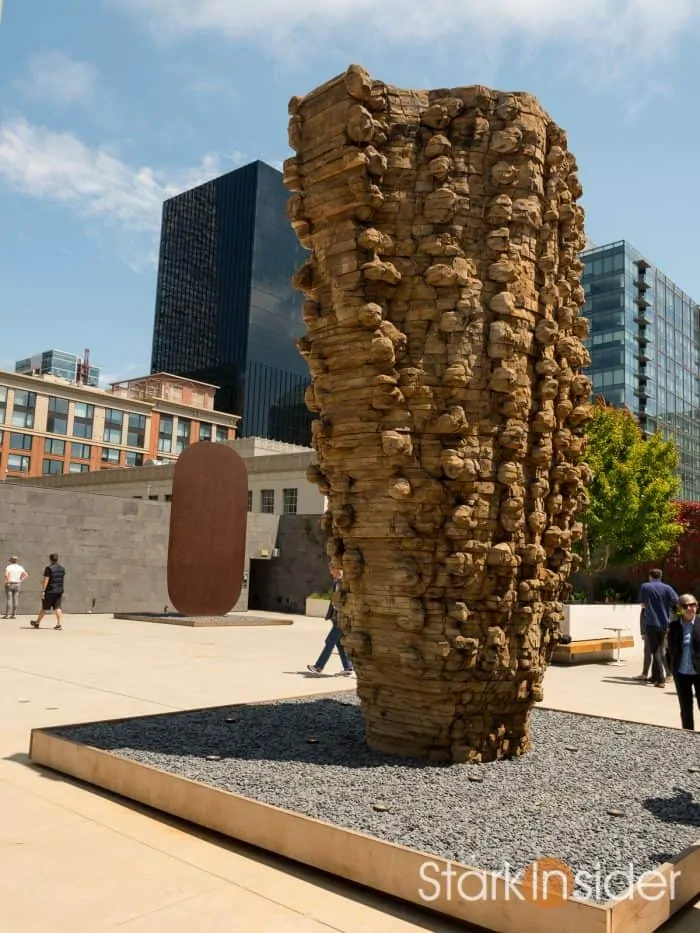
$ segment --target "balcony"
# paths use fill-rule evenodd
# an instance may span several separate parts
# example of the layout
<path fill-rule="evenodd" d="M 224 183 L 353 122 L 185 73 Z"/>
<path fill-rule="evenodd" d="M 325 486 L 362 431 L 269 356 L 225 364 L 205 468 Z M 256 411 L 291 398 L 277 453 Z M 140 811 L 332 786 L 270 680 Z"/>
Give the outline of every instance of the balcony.
<path fill-rule="evenodd" d="M 641 294 L 635 298 L 635 302 L 640 309 L 643 310 L 651 306 L 650 302 Z"/>
<path fill-rule="evenodd" d="M 641 328 L 651 325 L 651 321 L 642 314 L 641 314 L 634 317 L 634 323 L 638 325 Z"/>
<path fill-rule="evenodd" d="M 640 292 L 642 291 L 646 291 L 651 287 L 651 283 L 645 279 L 640 277 L 634 281 L 634 284 Z"/>
<path fill-rule="evenodd" d="M 642 273 L 651 267 L 647 261 L 643 259 L 638 259 L 634 263 Z"/>

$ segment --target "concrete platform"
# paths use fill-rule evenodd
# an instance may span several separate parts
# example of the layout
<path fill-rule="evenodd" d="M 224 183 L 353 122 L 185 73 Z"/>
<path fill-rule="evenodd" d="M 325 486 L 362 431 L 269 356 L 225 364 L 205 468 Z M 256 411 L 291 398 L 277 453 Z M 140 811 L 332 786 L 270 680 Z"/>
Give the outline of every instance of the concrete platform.
<path fill-rule="evenodd" d="M 187 616 L 174 613 L 157 614 L 153 613 L 121 613 L 114 613 L 114 619 L 129 621 L 158 623 L 196 628 L 234 627 L 293 625 L 293 618 L 281 618 L 269 613 L 265 616 L 233 613 L 223 616 Z"/>
<path fill-rule="evenodd" d="M 65 616 L 63 632 L 32 630 L 27 617 L 0 623 L 0 834 L 6 856 L 0 874 L 0 932 L 8 933 L 193 933 L 249 933 L 321 933 L 325 931 L 388 933 L 462 933 L 470 927 L 444 920 L 393 900 L 189 826 L 29 764 L 26 752 L 31 728 L 259 700 L 338 690 L 340 664 L 332 659 L 326 677 L 307 677 L 303 668 L 316 659 L 328 627 L 323 620 L 294 617 L 294 626 L 184 630 L 180 627 L 129 622 L 98 615 Z M 674 689 L 657 690 L 633 679 L 641 671 L 641 648 L 623 652 L 624 665 L 591 665 L 549 669 L 545 679 L 545 706 L 676 727 L 680 724 Z M 663 927 L 663 933 L 699 933 L 700 906 L 683 911 Z"/>

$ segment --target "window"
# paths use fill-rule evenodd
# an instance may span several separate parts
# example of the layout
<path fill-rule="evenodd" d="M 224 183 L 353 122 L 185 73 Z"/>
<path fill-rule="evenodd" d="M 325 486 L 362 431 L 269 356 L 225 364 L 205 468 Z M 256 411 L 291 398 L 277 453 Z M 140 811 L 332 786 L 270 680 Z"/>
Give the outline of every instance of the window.
<path fill-rule="evenodd" d="M 252 514 L 253 508 L 253 494 L 252 490 L 248 490 L 247 497 L 247 511 Z"/>
<path fill-rule="evenodd" d="M 7 401 L 7 387 L 0 387 L 0 423 L 4 422 L 6 417 Z"/>
<path fill-rule="evenodd" d="M 104 442 L 120 444 L 122 443 L 123 422 L 124 412 L 109 408 L 105 410 L 105 421 L 103 438 Z"/>
<path fill-rule="evenodd" d="M 158 501 L 159 497 L 157 494 L 149 494 L 148 496 L 148 500 L 151 501 Z"/>
<path fill-rule="evenodd" d="M 216 426 L 216 442 L 226 442 L 228 439 L 228 431 L 226 427 Z"/>
<path fill-rule="evenodd" d="M 274 490 L 261 490 L 260 496 L 261 508 L 261 513 L 274 514 L 275 500 L 275 494 Z"/>
<path fill-rule="evenodd" d="M 91 453 L 91 445 L 76 443 L 71 443 L 71 458 L 78 460 L 85 460 L 90 459 Z"/>
<path fill-rule="evenodd" d="M 59 475 L 63 473 L 63 463 L 61 460 L 53 459 L 44 459 L 42 463 L 42 475 Z"/>
<path fill-rule="evenodd" d="M 298 492 L 297 488 L 293 488 L 289 489 L 283 489 L 283 514 L 297 514 L 297 506 Z"/>
<path fill-rule="evenodd" d="M 89 472 L 89 465 L 82 463 L 77 463 L 71 462 L 69 465 L 69 470 L 68 472 L 72 474 L 77 473 Z"/>
<path fill-rule="evenodd" d="M 160 419 L 157 451 L 169 453 L 172 451 L 173 421 L 173 417 L 161 415 Z"/>
<path fill-rule="evenodd" d="M 165 494 L 164 497 L 164 501 L 167 502 L 171 502 L 172 500 L 172 494 Z"/>
<path fill-rule="evenodd" d="M 178 418 L 176 449 L 176 453 L 180 453 L 190 444 L 191 423 L 190 419 Z"/>
<path fill-rule="evenodd" d="M 53 438 L 47 438 L 44 442 L 44 454 L 52 454 L 58 456 L 64 456 L 65 452 L 65 441 Z"/>
<path fill-rule="evenodd" d="M 56 397 L 49 397 L 47 424 L 47 433 L 60 434 L 67 435 L 68 423 L 68 416 L 69 404 L 68 400 Z"/>
<path fill-rule="evenodd" d="M 92 438 L 94 409 L 94 406 L 86 403 L 75 403 L 74 410 L 73 436 L 85 438 Z"/>
<path fill-rule="evenodd" d="M 131 467 L 141 466 L 143 463 L 143 454 L 131 451 L 127 451 L 125 456 L 125 460 L 126 466 Z"/>
<path fill-rule="evenodd" d="M 146 419 L 144 415 L 140 414 L 129 414 L 128 420 L 127 445 L 131 447 L 145 447 L 145 433 Z"/>
<path fill-rule="evenodd" d="M 200 423 L 199 434 L 199 442 L 212 441 L 212 425 L 209 423 Z"/>
<path fill-rule="evenodd" d="M 101 462 L 118 465 L 120 461 L 120 451 L 115 448 L 102 448 L 101 457 Z"/>
<path fill-rule="evenodd" d="M 14 397 L 14 402 L 12 418 L 12 426 L 30 428 L 34 427 L 34 417 L 36 401 L 36 393 L 23 391 L 15 390 Z"/>
<path fill-rule="evenodd" d="M 7 459 L 8 471 L 17 472 L 28 473 L 30 468 L 30 458 L 26 456 L 14 454 L 10 454 Z"/>
<path fill-rule="evenodd" d="M 10 449 L 15 450 L 26 450 L 28 451 L 32 449 L 32 436 L 30 435 L 17 432 L 12 432 L 10 435 Z"/>

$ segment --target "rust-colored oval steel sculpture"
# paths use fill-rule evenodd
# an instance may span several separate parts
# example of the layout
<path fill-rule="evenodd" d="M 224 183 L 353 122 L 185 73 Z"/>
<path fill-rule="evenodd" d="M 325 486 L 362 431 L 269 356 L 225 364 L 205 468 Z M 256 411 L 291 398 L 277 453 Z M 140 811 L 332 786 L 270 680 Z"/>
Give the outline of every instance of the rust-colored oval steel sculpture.
<path fill-rule="evenodd" d="M 168 558 L 167 583 L 170 600 L 177 611 L 186 616 L 217 616 L 226 614 L 234 607 L 241 593 L 245 563 L 248 482 L 245 462 L 232 448 L 219 443 L 201 442 L 188 447 L 176 462 L 173 481 Z"/>

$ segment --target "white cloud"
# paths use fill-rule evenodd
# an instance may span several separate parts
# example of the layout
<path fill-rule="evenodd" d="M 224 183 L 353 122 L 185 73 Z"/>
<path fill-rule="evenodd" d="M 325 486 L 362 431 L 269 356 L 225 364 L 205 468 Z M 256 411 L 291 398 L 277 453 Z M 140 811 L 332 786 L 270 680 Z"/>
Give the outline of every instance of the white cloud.
<path fill-rule="evenodd" d="M 192 80 L 188 88 L 196 94 L 209 95 L 221 95 L 225 97 L 235 97 L 235 90 L 232 84 L 220 79 L 200 79 Z"/>
<path fill-rule="evenodd" d="M 132 362 L 122 365 L 119 370 L 105 372 L 101 370 L 99 382 L 100 387 L 104 388 L 108 388 L 114 383 L 123 381 L 145 375 L 149 372 L 150 366 L 144 363 Z"/>
<path fill-rule="evenodd" d="M 465 41 L 478 41 L 479 37 L 551 40 L 587 44 L 646 54 L 660 53 L 698 15 L 692 0 L 540 0 L 414 0 L 258 0 L 254 3 L 242 3 L 237 0 L 111 0 L 115 4 L 134 13 L 146 16 L 161 35 L 165 32 L 185 34 L 208 31 L 226 35 L 233 39 L 259 39 L 264 42 L 297 32 L 299 42 L 320 32 L 340 36 L 342 30 L 361 29 L 365 37 L 377 37 L 386 42 L 423 44 L 465 33 Z"/>
<path fill-rule="evenodd" d="M 97 83 L 97 69 L 94 64 L 73 59 L 58 50 L 31 57 L 29 63 L 27 75 L 22 84 L 32 96 L 64 104 L 88 102 L 93 98 Z"/>
<path fill-rule="evenodd" d="M 19 118 L 0 124 L 0 181 L 13 191 L 38 199 L 63 204 L 82 218 L 102 220 L 126 238 L 134 234 L 148 235 L 150 242 L 148 253 L 150 263 L 153 257 L 153 241 L 159 230 L 163 200 L 212 178 L 242 161 L 240 153 L 231 154 L 226 161 L 234 163 L 222 168 L 220 156 L 206 154 L 199 165 L 168 173 L 146 166 L 132 166 L 121 160 L 116 153 L 105 146 L 92 148 L 70 133 L 57 133 Z"/>

